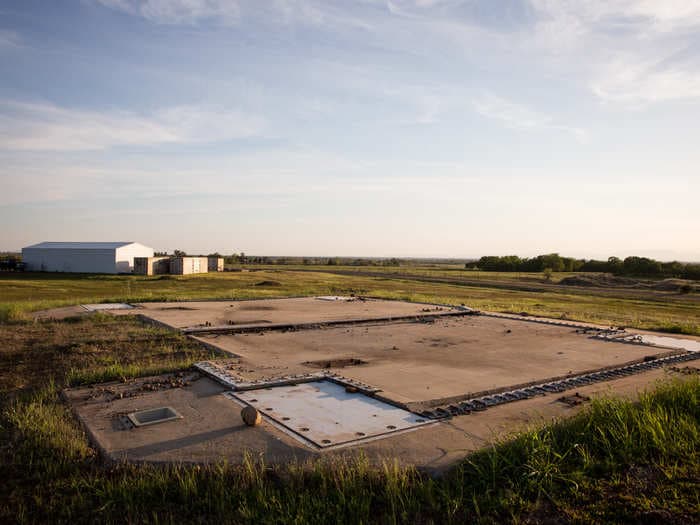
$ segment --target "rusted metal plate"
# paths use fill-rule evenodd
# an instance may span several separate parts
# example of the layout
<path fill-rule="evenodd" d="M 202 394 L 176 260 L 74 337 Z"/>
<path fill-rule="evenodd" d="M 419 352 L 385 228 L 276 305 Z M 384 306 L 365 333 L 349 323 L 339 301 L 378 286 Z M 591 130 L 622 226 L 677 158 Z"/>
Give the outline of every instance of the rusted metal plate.
<path fill-rule="evenodd" d="M 318 381 L 301 384 L 225 394 L 255 407 L 264 415 L 302 440 L 321 448 L 335 447 L 349 445 L 359 441 L 386 436 L 398 432 L 414 429 L 431 422 L 420 416 L 382 401 L 329 381 Z"/>

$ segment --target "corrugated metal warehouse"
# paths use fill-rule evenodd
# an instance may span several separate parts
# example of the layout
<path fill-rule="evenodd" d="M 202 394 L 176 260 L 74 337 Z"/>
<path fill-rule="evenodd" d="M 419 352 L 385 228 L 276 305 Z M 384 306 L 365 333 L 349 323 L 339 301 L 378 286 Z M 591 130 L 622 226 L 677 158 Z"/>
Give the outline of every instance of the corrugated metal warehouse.
<path fill-rule="evenodd" d="M 32 271 L 89 273 L 107 273 L 112 274 L 133 272 L 134 257 L 153 257 L 154 252 L 152 248 L 133 242 L 43 242 L 22 249 L 22 258 L 27 270 Z"/>

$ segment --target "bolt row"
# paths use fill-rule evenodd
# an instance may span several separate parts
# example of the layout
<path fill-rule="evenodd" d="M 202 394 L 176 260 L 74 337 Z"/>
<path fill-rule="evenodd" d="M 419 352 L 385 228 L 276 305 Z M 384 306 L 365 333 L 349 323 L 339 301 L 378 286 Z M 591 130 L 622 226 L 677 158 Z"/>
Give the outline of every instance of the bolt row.
<path fill-rule="evenodd" d="M 700 352 L 690 353 L 666 357 L 661 357 L 650 361 L 637 363 L 616 368 L 590 373 L 532 386 L 466 400 L 421 412 L 421 416 L 432 419 L 441 419 L 457 415 L 464 415 L 485 410 L 490 407 L 552 393 L 557 393 L 603 381 L 613 380 L 664 366 L 693 360 L 700 359 Z"/>

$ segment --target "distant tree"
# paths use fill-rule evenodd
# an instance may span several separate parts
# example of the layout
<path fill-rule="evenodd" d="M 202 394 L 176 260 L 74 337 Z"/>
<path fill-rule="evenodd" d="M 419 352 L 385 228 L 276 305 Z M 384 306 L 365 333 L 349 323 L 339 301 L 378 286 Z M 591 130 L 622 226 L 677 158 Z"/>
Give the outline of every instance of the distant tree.
<path fill-rule="evenodd" d="M 579 271 L 584 262 L 583 260 L 578 260 L 574 258 L 566 257 L 562 258 L 564 265 L 563 271 L 572 272 Z"/>
<path fill-rule="evenodd" d="M 586 272 L 608 272 L 609 265 L 607 261 L 601 261 L 592 259 L 584 262 L 579 271 Z"/>
<path fill-rule="evenodd" d="M 686 264 L 683 274 L 683 277 L 687 279 L 700 280 L 700 264 Z"/>
<path fill-rule="evenodd" d="M 560 272 L 564 270 L 564 261 L 561 256 L 557 253 L 550 254 L 544 255 L 538 257 L 541 261 L 543 270 L 549 268 L 554 272 Z"/>
<path fill-rule="evenodd" d="M 174 253 L 174 256 L 179 257 L 183 257 L 187 255 L 186 252 L 178 249 L 175 249 L 173 253 Z"/>
<path fill-rule="evenodd" d="M 662 271 L 661 263 L 657 261 L 644 257 L 631 256 L 624 259 L 623 264 L 624 272 L 629 275 L 646 276 L 653 276 L 660 275 Z"/>
<path fill-rule="evenodd" d="M 687 279 L 700 279 L 700 264 L 694 263 L 682 263 L 677 261 L 667 262 L 660 262 L 649 258 L 634 256 L 626 257 L 624 261 L 614 256 L 604 260 L 588 260 L 563 257 L 556 253 L 552 253 L 529 258 L 520 258 L 514 255 L 500 256 L 484 256 L 474 263 L 465 263 L 465 269 L 476 269 L 488 272 L 500 271 L 507 272 L 542 272 L 546 269 L 556 272 L 566 271 L 575 272 L 595 272 L 644 277 L 681 277 Z M 388 260 L 383 260 L 382 265 L 389 264 Z"/>
<path fill-rule="evenodd" d="M 682 276 L 685 270 L 685 265 L 677 261 L 671 261 L 673 262 L 661 263 L 662 271 L 663 275 L 674 277 L 678 277 Z"/>
<path fill-rule="evenodd" d="M 606 271 L 610 273 L 616 274 L 620 274 L 624 271 L 623 261 L 617 257 L 612 256 L 607 259 L 607 267 Z"/>
<path fill-rule="evenodd" d="M 334 266 L 338 264 L 338 262 L 336 258 L 329 258 L 326 264 Z"/>

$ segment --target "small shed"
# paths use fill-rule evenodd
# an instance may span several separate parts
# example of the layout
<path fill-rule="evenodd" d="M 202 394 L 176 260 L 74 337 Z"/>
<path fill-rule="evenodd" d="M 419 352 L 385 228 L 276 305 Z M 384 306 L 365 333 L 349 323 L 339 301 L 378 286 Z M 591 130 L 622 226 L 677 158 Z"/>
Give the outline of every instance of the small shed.
<path fill-rule="evenodd" d="M 208 256 L 208 272 L 224 272 L 224 258 L 217 256 Z"/>
<path fill-rule="evenodd" d="M 203 273 L 208 273 L 208 257 L 186 256 L 181 257 L 174 257 L 170 259 L 170 273 L 176 275 L 185 275 Z"/>
<path fill-rule="evenodd" d="M 170 270 L 170 257 L 166 256 L 161 256 L 157 257 L 134 257 L 134 269 L 133 273 L 141 275 L 157 275 L 168 274 Z"/>

